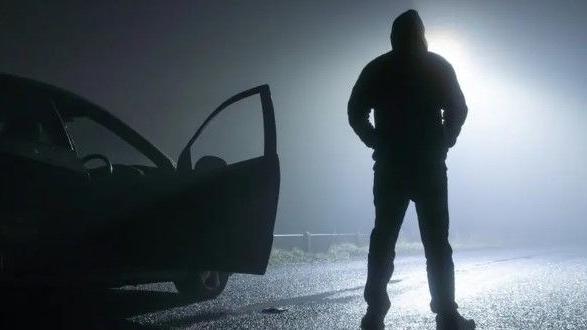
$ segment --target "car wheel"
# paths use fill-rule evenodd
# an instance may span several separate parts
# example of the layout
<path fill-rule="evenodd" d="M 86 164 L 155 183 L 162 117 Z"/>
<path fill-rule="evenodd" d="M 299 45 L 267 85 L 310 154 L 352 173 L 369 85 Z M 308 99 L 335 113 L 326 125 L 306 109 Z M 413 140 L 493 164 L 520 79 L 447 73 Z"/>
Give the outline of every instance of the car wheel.
<path fill-rule="evenodd" d="M 177 290 L 181 295 L 193 300 L 201 301 L 215 298 L 225 289 L 228 279 L 230 273 L 216 271 L 200 271 L 189 275 L 184 278 L 173 281 Z"/>

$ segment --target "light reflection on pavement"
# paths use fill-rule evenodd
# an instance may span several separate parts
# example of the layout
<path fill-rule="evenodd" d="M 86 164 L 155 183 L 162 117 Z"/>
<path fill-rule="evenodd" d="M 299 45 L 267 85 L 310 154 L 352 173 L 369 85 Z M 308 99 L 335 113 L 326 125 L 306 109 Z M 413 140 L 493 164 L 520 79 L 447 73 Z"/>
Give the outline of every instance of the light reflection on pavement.
<path fill-rule="evenodd" d="M 337 329 L 357 328 L 365 306 L 362 297 L 362 290 L 366 273 L 366 263 L 363 259 L 339 262 L 295 264 L 271 267 L 265 276 L 236 275 L 231 278 L 225 292 L 217 300 L 196 304 L 186 305 L 130 317 L 129 321 L 138 326 L 196 328 Z M 587 254 L 584 248 L 563 249 L 519 249 L 513 250 L 495 249 L 455 252 L 457 299 L 462 314 L 476 320 L 479 329 L 587 329 Z M 424 260 L 421 256 L 400 256 L 396 263 L 396 273 L 387 288 L 393 304 L 386 319 L 387 329 L 435 329 L 434 318 L 428 307 L 429 299 Z M 150 290 L 173 291 L 173 284 L 163 283 L 141 287 Z M 282 307 L 288 310 L 282 313 L 267 314 L 260 311 L 270 307 Z"/>

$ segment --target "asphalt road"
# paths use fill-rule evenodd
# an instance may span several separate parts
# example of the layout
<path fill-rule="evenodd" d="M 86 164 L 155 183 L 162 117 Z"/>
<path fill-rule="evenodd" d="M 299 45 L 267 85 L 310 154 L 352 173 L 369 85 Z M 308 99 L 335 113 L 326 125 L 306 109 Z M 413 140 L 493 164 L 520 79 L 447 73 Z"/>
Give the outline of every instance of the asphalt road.
<path fill-rule="evenodd" d="M 163 328 L 224 329 L 258 328 L 271 329 L 356 329 L 366 306 L 362 298 L 362 290 L 366 274 L 366 260 L 347 260 L 338 262 L 291 264 L 270 267 L 265 276 L 233 275 L 224 293 L 214 301 L 191 304 L 180 299 L 171 283 L 163 283 L 107 290 L 88 290 L 64 293 L 47 290 L 33 290 L 2 295 L 2 328 L 14 327 L 63 328 L 121 328 L 140 329 Z M 473 251 L 455 252 L 457 295 L 461 313 L 476 320 L 479 329 L 587 329 L 587 248 L 558 248 L 554 249 L 490 249 Z M 388 329 L 434 329 L 434 318 L 428 307 L 429 298 L 423 256 L 400 256 L 396 263 L 396 273 L 388 289 L 393 304 L 385 321 Z M 267 308 L 283 308 L 266 312 Z"/>

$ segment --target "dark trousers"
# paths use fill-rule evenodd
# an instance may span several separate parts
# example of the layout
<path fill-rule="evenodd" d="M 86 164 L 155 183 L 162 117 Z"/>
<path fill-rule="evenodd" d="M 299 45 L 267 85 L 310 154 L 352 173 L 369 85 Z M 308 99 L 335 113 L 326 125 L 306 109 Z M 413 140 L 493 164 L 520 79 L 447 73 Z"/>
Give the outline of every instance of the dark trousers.
<path fill-rule="evenodd" d="M 447 197 L 447 176 L 444 161 L 426 165 L 418 164 L 411 166 L 397 166 L 391 162 L 377 161 L 374 168 L 374 202 L 376 211 L 375 226 L 371 233 L 368 260 L 368 275 L 364 297 L 369 306 L 375 309 L 387 299 L 386 289 L 394 268 L 395 247 L 406 210 L 410 200 L 415 202 L 418 218 L 420 233 L 425 252 L 428 280 L 431 297 L 431 308 L 434 313 L 454 311 L 457 307 L 454 298 L 454 267 L 452 257 L 452 250 L 448 240 L 449 220 Z"/>

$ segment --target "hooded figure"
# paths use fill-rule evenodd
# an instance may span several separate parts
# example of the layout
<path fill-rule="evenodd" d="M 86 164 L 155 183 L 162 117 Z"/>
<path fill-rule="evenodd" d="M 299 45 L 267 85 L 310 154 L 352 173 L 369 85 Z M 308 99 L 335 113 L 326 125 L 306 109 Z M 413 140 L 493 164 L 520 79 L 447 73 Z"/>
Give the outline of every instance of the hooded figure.
<path fill-rule="evenodd" d="M 381 328 L 390 303 L 386 288 L 393 272 L 394 249 L 405 213 L 410 200 L 415 202 L 427 263 L 428 281 L 432 300 L 430 305 L 433 312 L 437 314 L 438 329 L 474 329 L 474 322 L 459 315 L 454 297 L 454 267 L 452 259 L 452 250 L 448 240 L 449 219 L 447 201 L 447 182 L 445 161 L 448 149 L 455 144 L 467 113 L 467 107 L 452 66 L 439 55 L 428 52 L 424 26 L 416 10 L 410 10 L 400 15 L 394 22 L 390 37 L 393 50 L 378 57 L 363 69 L 353 89 L 348 105 L 348 116 L 350 125 L 366 146 L 374 149 L 374 201 L 376 212 L 375 225 L 371 235 L 368 260 L 368 273 L 364 296 L 369 308 L 361 323 L 363 328 Z M 374 111 L 375 127 L 368 120 L 370 110 Z"/>
<path fill-rule="evenodd" d="M 375 149 L 374 159 L 395 159 L 396 166 L 410 166 L 417 163 L 443 162 L 449 147 L 454 145 L 467 115 L 467 107 L 453 68 L 444 58 L 427 50 L 424 26 L 416 10 L 409 10 L 398 17 L 393 23 L 391 37 L 392 51 L 378 57 L 369 63 L 363 70 L 353 89 L 348 108 L 349 123 L 367 147 Z M 368 121 L 369 112 L 374 108 L 375 128 Z"/>

